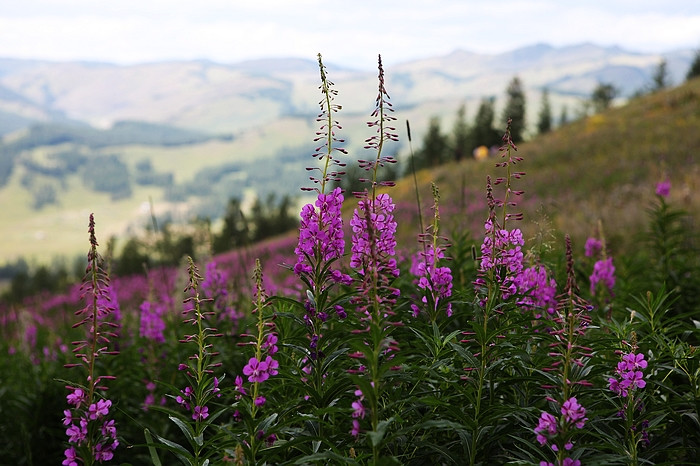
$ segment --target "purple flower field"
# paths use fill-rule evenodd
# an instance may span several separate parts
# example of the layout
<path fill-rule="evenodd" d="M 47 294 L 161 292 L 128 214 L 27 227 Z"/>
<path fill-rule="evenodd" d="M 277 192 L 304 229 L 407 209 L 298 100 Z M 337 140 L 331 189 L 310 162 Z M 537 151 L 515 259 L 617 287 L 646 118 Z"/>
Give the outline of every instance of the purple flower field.
<path fill-rule="evenodd" d="M 331 184 L 342 177 L 348 157 L 338 120 L 337 93 L 319 56 L 321 98 L 316 153 L 310 162 L 311 186 L 301 188 L 316 197 L 301 209 L 297 233 L 173 268 L 156 268 L 135 276 L 115 276 L 99 251 L 99 218 L 87 218 L 89 250 L 84 281 L 60 294 L 35 296 L 18 305 L 2 304 L 0 356 L 1 464 L 107 464 L 202 465 L 285 464 L 461 465 L 490 464 L 577 465 L 590 464 L 698 464 L 700 460 L 700 357 L 700 263 L 692 234 L 685 229 L 687 214 L 672 204 L 670 180 L 647 188 L 655 195 L 637 254 L 617 256 L 606 243 L 604 224 L 583 244 L 575 244 L 565 232 L 545 248 L 527 239 L 520 228 L 530 220 L 520 211 L 527 194 L 518 186 L 529 167 L 512 139 L 509 121 L 494 167 L 483 194 L 483 211 L 441 204 L 440 186 L 433 184 L 432 199 L 409 208 L 391 196 L 394 184 L 379 175 L 397 161 L 386 155 L 398 136 L 380 57 L 378 91 L 363 158 L 363 191 L 348 193 Z M 444 235 L 445 211 L 482 227 L 469 235 Z M 421 223 L 412 243 L 402 245 L 396 237 L 401 222 Z"/>

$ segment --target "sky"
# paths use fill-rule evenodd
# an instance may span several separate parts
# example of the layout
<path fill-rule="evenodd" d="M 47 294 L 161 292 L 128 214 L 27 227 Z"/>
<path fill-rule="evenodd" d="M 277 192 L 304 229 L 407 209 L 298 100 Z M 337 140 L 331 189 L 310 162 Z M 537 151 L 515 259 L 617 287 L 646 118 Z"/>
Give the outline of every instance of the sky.
<path fill-rule="evenodd" d="M 658 53 L 676 49 L 700 49 L 700 0 L 423 0 L 27 0 L 1 0 L 0 5 L 0 58 L 97 61 L 125 64 L 172 60 L 204 59 L 224 63 L 233 63 L 249 59 L 291 57 L 314 59 L 321 52 L 325 62 L 366 70 L 376 69 L 376 55 L 380 52 L 386 65 L 446 54 L 458 49 L 487 54 L 498 53 L 537 43 L 561 46 L 590 42 L 605 46 L 616 45 L 632 51 Z"/>

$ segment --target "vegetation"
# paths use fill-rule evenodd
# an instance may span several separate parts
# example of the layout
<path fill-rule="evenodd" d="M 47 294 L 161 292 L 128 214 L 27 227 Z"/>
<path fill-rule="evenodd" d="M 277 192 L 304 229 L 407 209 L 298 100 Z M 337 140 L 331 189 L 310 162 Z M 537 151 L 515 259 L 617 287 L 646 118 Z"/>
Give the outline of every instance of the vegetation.
<path fill-rule="evenodd" d="M 380 57 L 376 106 L 370 117 L 367 152 L 357 155 L 362 187 L 354 200 L 332 182 L 344 178 L 347 154 L 337 120 L 336 92 L 319 55 L 321 97 L 317 149 L 310 168 L 312 201 L 301 208 L 298 233 L 252 244 L 260 235 L 288 222 L 289 199 L 261 198 L 256 223 L 241 214 L 240 200 L 229 201 L 223 230 L 238 249 L 214 256 L 212 235 L 205 223 L 185 240 L 154 223 L 153 242 L 130 246 L 123 259 L 140 263 L 142 272 L 120 275 L 109 242 L 103 259 L 98 241 L 99 223 L 90 215 L 87 266 L 82 284 L 1 304 L 0 354 L 1 457 L 10 464 L 247 464 L 649 464 L 698 464 L 700 447 L 700 366 L 696 348 L 700 342 L 700 250 L 694 224 L 700 211 L 695 198 L 683 194 L 697 178 L 697 163 L 687 155 L 700 145 L 699 134 L 682 129 L 698 127 L 700 83 L 695 81 L 577 121 L 516 148 L 510 121 L 506 124 L 496 159 L 448 161 L 396 184 L 380 174 L 396 162 L 391 149 L 398 137 Z"/>

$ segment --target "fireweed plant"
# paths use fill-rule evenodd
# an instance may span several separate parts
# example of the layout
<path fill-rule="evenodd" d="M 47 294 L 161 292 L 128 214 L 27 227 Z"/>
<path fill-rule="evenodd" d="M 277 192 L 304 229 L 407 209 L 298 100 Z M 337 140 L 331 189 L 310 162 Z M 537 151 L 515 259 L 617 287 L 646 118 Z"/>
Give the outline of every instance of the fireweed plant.
<path fill-rule="evenodd" d="M 1 309 L 0 370 L 0 457 L 3 464 L 267 464 L 448 464 L 698 464 L 700 387 L 698 306 L 700 267 L 690 216 L 674 207 L 680 196 L 666 183 L 652 197 L 649 227 L 632 255 L 615 250 L 617 231 L 605 231 L 612 241 L 606 246 L 600 228 L 584 248 L 563 239 L 549 250 L 529 243 L 518 208 L 522 161 L 506 130 L 497 166 L 486 183 L 484 229 L 472 236 L 449 231 L 448 215 L 457 216 L 443 189 L 434 191 L 432 220 L 428 228 L 403 225 L 398 190 L 379 183 L 396 138 L 382 66 L 370 126 L 373 133 L 363 159 L 365 190 L 346 194 L 329 183 L 344 176 L 335 89 L 319 56 L 321 107 L 309 202 L 301 211 L 299 235 L 210 258 L 202 278 L 194 265 L 149 272 L 145 276 L 110 277 L 109 291 L 93 238 L 82 296 L 77 286 L 64 295 L 39 297 Z M 614 258 L 614 294 L 603 277 L 591 291 L 589 278 L 603 253 Z M 400 245 L 395 233 L 402 227 L 416 229 L 418 240 Z M 65 343 L 78 339 L 78 361 L 70 357 Z M 71 313 L 86 303 L 75 329 Z M 65 362 L 78 362 L 85 372 L 62 368 Z M 185 314 L 177 308 L 187 282 Z M 453 166 L 469 174 L 471 160 Z M 113 311 L 119 298 L 120 321 Z M 119 354 L 105 357 L 118 344 Z M 356 205 L 342 209 L 351 198 Z"/>
<path fill-rule="evenodd" d="M 94 217 L 91 213 L 88 227 L 90 246 L 87 269 L 81 290 L 86 305 L 75 313 L 80 319 L 73 327 L 87 327 L 86 339 L 73 342 L 73 352 L 80 362 L 66 367 L 82 367 L 87 373 L 86 385 L 71 384 L 66 387 L 70 392 L 66 397 L 69 408 L 65 409 L 63 423 L 66 428 L 69 446 L 65 451 L 64 466 L 90 465 L 109 461 L 113 458 L 115 449 L 119 446 L 115 422 L 110 415 L 113 402 L 105 396 L 106 387 L 103 383 L 116 377 L 98 374 L 97 359 L 103 355 L 115 355 L 119 352 L 109 350 L 108 345 L 113 344 L 110 338 L 115 338 L 118 325 L 110 320 L 115 305 L 108 294 L 109 278 L 103 268 L 102 259 L 97 250 L 98 243 L 96 238 Z"/>
<path fill-rule="evenodd" d="M 353 352 L 348 355 L 359 364 L 353 369 L 354 379 L 358 387 L 353 394 L 358 397 L 352 404 L 353 412 L 351 435 L 358 438 L 363 429 L 362 422 L 366 415 L 370 422 L 370 429 L 367 433 L 372 450 L 372 464 L 382 464 L 381 453 L 386 440 L 385 431 L 394 418 L 384 419 L 382 397 L 387 388 L 387 380 L 391 371 L 400 370 L 397 354 L 400 350 L 399 344 L 393 336 L 393 330 L 402 324 L 395 309 L 400 290 L 392 284 L 400 273 L 396 258 L 396 223 L 393 213 L 395 205 L 389 194 L 377 192 L 381 186 L 388 187 L 395 185 L 390 181 L 378 181 L 377 173 L 381 167 L 397 162 L 393 157 L 384 155 L 384 147 L 387 142 L 398 140 L 392 114 L 393 110 L 389 95 L 386 89 L 382 61 L 379 55 L 378 62 L 378 91 L 369 127 L 376 128 L 376 133 L 366 140 L 365 148 L 376 153 L 373 159 L 359 161 L 359 166 L 367 172 L 369 176 L 360 180 L 369 184 L 365 190 L 354 194 L 358 199 L 358 207 L 354 210 L 351 223 L 353 229 L 350 265 L 357 273 L 356 295 L 348 301 L 354 306 L 359 327 L 352 331 L 355 337 L 351 341 Z"/>
<path fill-rule="evenodd" d="M 146 429 L 146 438 L 149 443 L 152 461 L 160 463 L 154 446 L 168 450 L 185 464 L 196 466 L 209 464 L 210 460 L 219 456 L 216 447 L 218 430 L 205 437 L 205 433 L 216 419 L 226 411 L 215 407 L 215 400 L 221 396 L 220 384 L 224 377 L 214 373 L 222 364 L 216 360 L 219 353 L 213 349 L 211 339 L 223 336 L 210 323 L 215 313 L 206 309 L 204 305 L 212 300 L 200 296 L 200 285 L 203 279 L 191 257 L 188 260 L 188 283 L 184 291 L 187 296 L 183 303 L 185 319 L 182 323 L 190 329 L 194 329 L 194 333 L 185 334 L 179 342 L 194 350 L 184 362 L 179 363 L 177 369 L 184 375 L 185 385 L 179 389 L 174 385 L 168 386 L 171 392 L 168 396 L 178 404 L 180 409 L 172 409 L 156 406 L 152 409 L 167 413 L 171 421 L 176 425 L 188 442 L 187 447 L 155 435 L 160 443 L 154 445 L 151 440 L 151 433 Z"/>
<path fill-rule="evenodd" d="M 546 346 L 550 349 L 548 354 L 553 360 L 550 366 L 541 369 L 551 377 L 551 382 L 541 386 L 548 392 L 547 399 L 555 414 L 542 410 L 538 424 L 534 430 L 538 442 L 544 447 L 549 447 L 556 455 L 556 464 L 576 466 L 581 464 L 579 460 L 571 457 L 574 444 L 573 438 L 578 428 L 583 429 L 587 420 L 585 407 L 581 405 L 576 396 L 579 387 L 588 387 L 593 385 L 585 378 L 587 372 L 586 365 L 587 359 L 591 357 L 592 348 L 584 346 L 580 343 L 591 323 L 590 315 L 592 307 L 580 298 L 575 279 L 574 262 L 570 238 L 566 236 L 567 279 L 563 294 L 557 296 L 557 306 L 548 329 L 549 335 L 553 341 Z M 555 464 L 543 460 L 540 465 Z"/>

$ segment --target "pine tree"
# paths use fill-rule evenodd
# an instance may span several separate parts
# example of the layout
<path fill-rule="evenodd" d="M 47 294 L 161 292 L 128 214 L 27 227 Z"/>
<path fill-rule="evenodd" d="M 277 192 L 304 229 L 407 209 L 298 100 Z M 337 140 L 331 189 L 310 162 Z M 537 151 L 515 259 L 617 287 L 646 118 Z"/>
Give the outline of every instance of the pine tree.
<path fill-rule="evenodd" d="M 223 228 L 220 235 L 214 237 L 212 244 L 213 251 L 216 253 L 224 252 L 248 244 L 250 240 L 250 231 L 249 222 L 242 211 L 241 201 L 237 198 L 231 198 L 227 206 L 226 212 L 223 219 L 224 223 Z"/>
<path fill-rule="evenodd" d="M 453 129 L 453 143 L 454 159 L 457 161 L 464 159 L 467 155 L 471 153 L 472 147 L 471 135 L 469 127 L 466 121 L 466 108 L 465 104 L 462 104 L 457 111 L 457 117 Z"/>
<path fill-rule="evenodd" d="M 559 118 L 559 126 L 562 126 L 568 123 L 568 109 L 567 105 L 563 105 L 561 109 L 561 110 Z"/>
<path fill-rule="evenodd" d="M 667 88 L 670 84 L 670 79 L 667 67 L 667 61 L 663 58 L 658 65 L 654 73 L 652 78 L 653 80 L 652 91 L 658 91 Z"/>
<path fill-rule="evenodd" d="M 540 109 L 537 126 L 538 134 L 543 134 L 548 132 L 551 130 L 552 122 L 552 114 L 551 107 L 549 99 L 549 91 L 546 87 L 542 93 L 541 107 Z"/>
<path fill-rule="evenodd" d="M 520 80 L 516 75 L 509 84 L 506 91 L 507 99 L 503 114 L 504 127 L 508 119 L 512 119 L 511 128 L 511 137 L 515 143 L 522 141 L 526 125 L 525 116 L 526 101 L 524 91 Z"/>
<path fill-rule="evenodd" d="M 483 98 L 476 115 L 474 125 L 472 129 L 472 140 L 475 146 L 479 146 L 483 145 L 489 147 L 499 145 L 501 137 L 498 131 L 494 130 L 493 125 L 495 114 L 495 99 L 491 97 L 489 98 Z"/>
<path fill-rule="evenodd" d="M 606 83 L 599 83 L 592 93 L 591 102 L 596 113 L 601 112 L 610 107 L 611 104 L 618 92 L 616 88 L 612 84 Z"/>
<path fill-rule="evenodd" d="M 441 132 L 440 118 L 434 115 L 430 120 L 428 131 L 424 137 L 422 146 L 420 159 L 422 163 L 421 167 L 429 166 L 434 167 L 446 162 L 448 150 L 448 143 L 447 136 Z"/>
<path fill-rule="evenodd" d="M 686 76 L 686 80 L 690 80 L 697 77 L 700 77 L 700 50 L 697 50 L 693 61 L 690 67 Z"/>

